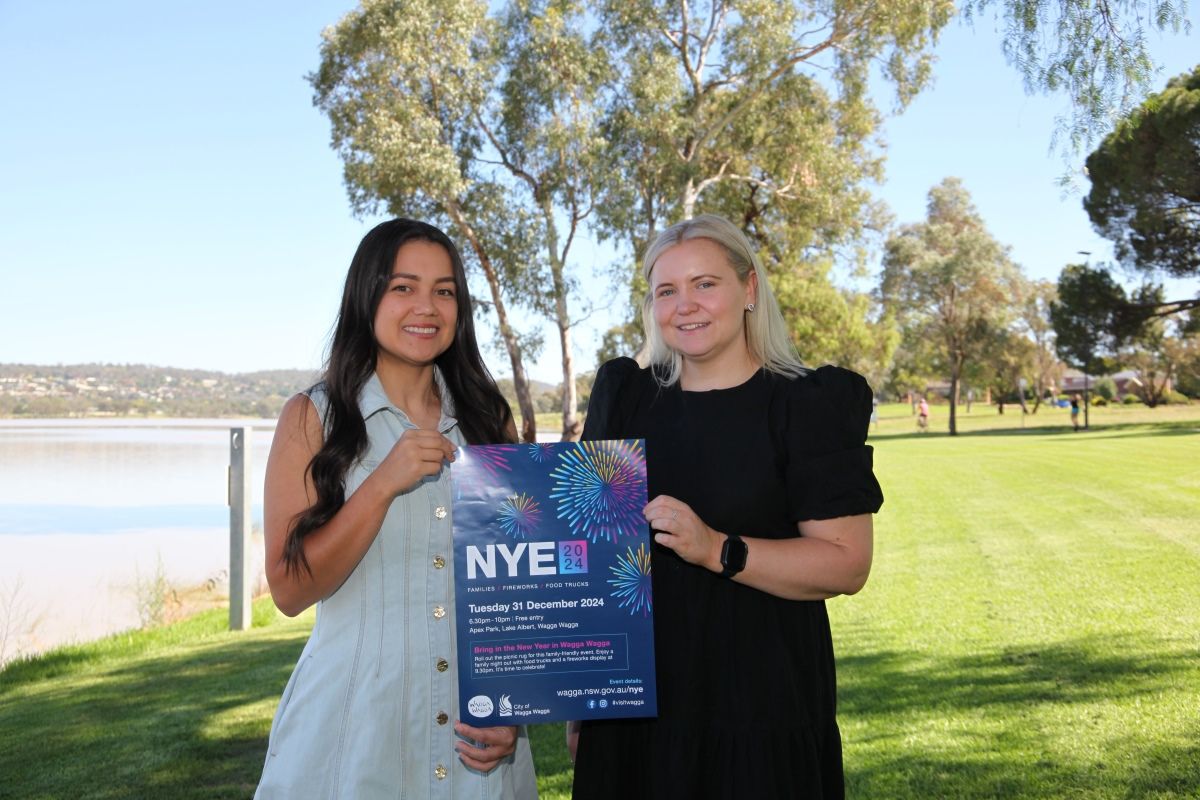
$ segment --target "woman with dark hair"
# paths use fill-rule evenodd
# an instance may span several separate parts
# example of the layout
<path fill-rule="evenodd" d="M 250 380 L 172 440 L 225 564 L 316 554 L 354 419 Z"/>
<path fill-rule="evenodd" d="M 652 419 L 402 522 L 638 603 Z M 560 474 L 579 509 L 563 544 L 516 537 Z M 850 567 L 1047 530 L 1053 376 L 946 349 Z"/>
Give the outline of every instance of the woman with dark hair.
<path fill-rule="evenodd" d="M 481 360 L 473 328 L 471 304 L 461 257 L 445 233 L 425 223 L 400 218 L 376 226 L 362 240 L 350 266 L 323 381 L 287 402 L 280 416 L 267 467 L 264 511 L 267 577 L 276 606 L 291 617 L 318 603 L 317 621 L 277 708 L 257 798 L 393 798 L 399 796 L 519 800 L 537 796 L 532 761 L 524 731 L 514 727 L 474 728 L 459 722 L 449 472 L 457 445 L 516 441 L 513 416 Z"/>
<path fill-rule="evenodd" d="M 840 368 L 802 366 L 761 264 L 738 227 L 720 217 L 702 215 L 663 230 L 645 255 L 643 270 L 649 289 L 642 308 L 648 351 L 643 367 L 626 357 L 603 364 L 594 383 L 583 439 L 645 438 L 649 497 L 644 515 L 654 533 L 652 563 L 658 704 L 658 718 L 591 721 L 568 727 L 568 743 L 578 745 L 573 787 L 576 800 L 796 798 L 834 800 L 844 795 L 832 641 L 824 599 L 857 592 L 868 578 L 872 557 L 872 516 L 883 500 L 865 441 L 872 395 L 862 376 Z"/>

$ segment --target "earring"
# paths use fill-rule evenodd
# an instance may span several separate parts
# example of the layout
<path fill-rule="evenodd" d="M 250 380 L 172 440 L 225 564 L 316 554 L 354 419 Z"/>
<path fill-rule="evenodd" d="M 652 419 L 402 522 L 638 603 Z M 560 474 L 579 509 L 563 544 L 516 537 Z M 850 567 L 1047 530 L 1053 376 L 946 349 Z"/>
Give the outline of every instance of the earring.
<path fill-rule="evenodd" d="M 750 303 L 746 305 L 746 311 L 751 313 L 754 312 L 755 308 L 755 304 L 754 303 Z"/>

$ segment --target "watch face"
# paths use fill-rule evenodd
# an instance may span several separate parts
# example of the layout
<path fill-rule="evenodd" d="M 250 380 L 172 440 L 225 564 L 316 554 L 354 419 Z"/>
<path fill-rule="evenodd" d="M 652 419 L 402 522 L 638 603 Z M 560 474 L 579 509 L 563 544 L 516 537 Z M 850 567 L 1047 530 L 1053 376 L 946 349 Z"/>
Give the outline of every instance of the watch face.
<path fill-rule="evenodd" d="M 739 538 L 728 537 L 722 548 L 721 561 L 726 573 L 732 574 L 744 570 L 747 558 L 748 548 L 744 541 Z"/>

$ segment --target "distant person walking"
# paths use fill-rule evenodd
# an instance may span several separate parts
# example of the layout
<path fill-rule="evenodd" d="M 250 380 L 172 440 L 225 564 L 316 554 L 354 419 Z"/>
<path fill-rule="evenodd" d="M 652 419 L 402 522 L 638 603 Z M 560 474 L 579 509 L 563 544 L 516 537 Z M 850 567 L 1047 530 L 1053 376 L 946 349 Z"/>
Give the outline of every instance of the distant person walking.
<path fill-rule="evenodd" d="M 923 433 L 927 432 L 929 419 L 929 407 L 926 400 L 923 396 L 919 401 L 917 408 L 918 416 L 917 421 L 919 432 Z"/>
<path fill-rule="evenodd" d="M 1079 416 L 1080 412 L 1080 403 L 1078 395 L 1072 394 L 1070 401 L 1070 416 L 1074 431 L 1080 430 Z"/>
<path fill-rule="evenodd" d="M 525 730 L 512 726 L 477 728 L 460 723 L 455 630 L 450 470 L 458 445 L 517 441 L 512 413 L 481 360 L 473 327 L 473 310 L 461 256 L 443 232 L 423 222 L 397 218 L 376 226 L 364 237 L 351 263 L 322 382 L 287 401 L 280 416 L 266 470 L 265 501 L 266 573 L 275 604 L 291 617 L 317 603 L 316 624 L 276 709 L 257 798 L 443 798 L 447 800 L 523 800 L 538 796 Z"/>

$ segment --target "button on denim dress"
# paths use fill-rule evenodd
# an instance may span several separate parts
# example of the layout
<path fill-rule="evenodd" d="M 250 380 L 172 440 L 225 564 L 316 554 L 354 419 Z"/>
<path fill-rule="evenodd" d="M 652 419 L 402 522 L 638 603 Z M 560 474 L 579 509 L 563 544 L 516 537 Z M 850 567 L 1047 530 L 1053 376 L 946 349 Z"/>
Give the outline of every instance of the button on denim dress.
<path fill-rule="evenodd" d="M 451 483 L 447 468 L 394 499 L 375 541 L 343 585 L 317 605 L 316 623 L 283 694 L 272 724 L 267 758 L 255 798 L 372 800 L 376 798 L 445 798 L 449 800 L 521 800 L 538 797 L 526 731 L 521 728 L 516 752 L 487 775 L 464 766 L 454 750 L 453 722 L 461 718 L 458 691 L 452 546 Z M 358 398 L 370 441 L 365 455 L 346 475 L 346 497 L 354 492 L 406 430 L 416 426 L 389 401 L 378 378 L 373 374 Z M 444 401 L 439 430 L 457 445 L 464 443 L 449 400 Z M 328 400 L 320 384 L 308 393 L 323 420 Z M 449 395 L 437 374 L 442 397 Z"/>

